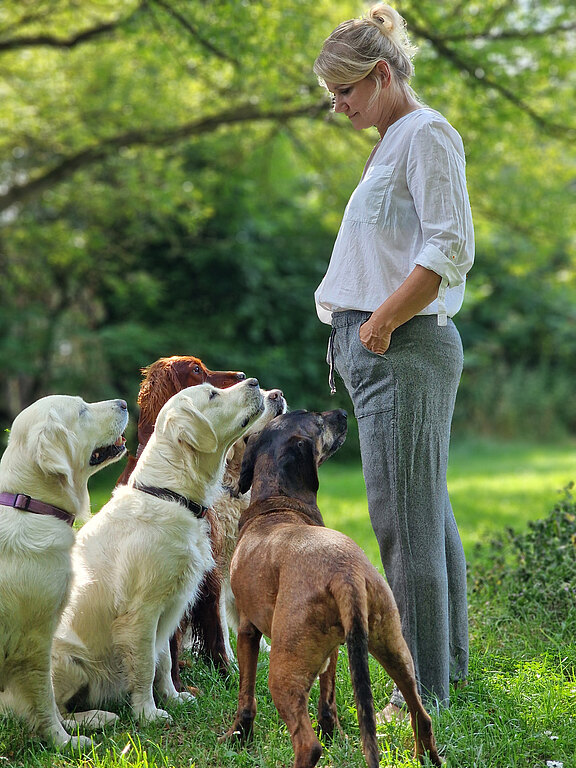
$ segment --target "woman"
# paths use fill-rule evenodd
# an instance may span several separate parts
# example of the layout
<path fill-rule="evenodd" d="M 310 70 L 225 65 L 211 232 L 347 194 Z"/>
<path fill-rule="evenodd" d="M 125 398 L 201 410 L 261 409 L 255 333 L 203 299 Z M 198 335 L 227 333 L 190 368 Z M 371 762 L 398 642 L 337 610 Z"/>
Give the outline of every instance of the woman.
<path fill-rule="evenodd" d="M 357 131 L 375 126 L 380 135 L 347 206 L 326 274 L 315 295 L 319 319 L 332 325 L 329 349 L 331 387 L 335 367 L 350 393 L 359 427 L 361 455 L 371 522 L 379 543 L 383 566 L 397 602 L 425 706 L 448 705 L 450 682 L 466 681 L 468 662 L 468 641 L 465 558 L 446 487 L 450 429 L 456 393 L 462 369 L 462 345 L 452 318 L 462 306 L 466 274 L 473 263 L 473 228 L 465 178 L 465 160 L 461 138 L 442 115 L 419 102 L 410 86 L 413 53 L 402 17 L 388 5 L 374 6 L 365 17 L 344 22 L 327 38 L 313 68 L 321 83 L 333 94 L 334 111 L 345 114 Z M 387 720 L 403 716 L 403 699 L 396 689 L 382 715 Z"/>

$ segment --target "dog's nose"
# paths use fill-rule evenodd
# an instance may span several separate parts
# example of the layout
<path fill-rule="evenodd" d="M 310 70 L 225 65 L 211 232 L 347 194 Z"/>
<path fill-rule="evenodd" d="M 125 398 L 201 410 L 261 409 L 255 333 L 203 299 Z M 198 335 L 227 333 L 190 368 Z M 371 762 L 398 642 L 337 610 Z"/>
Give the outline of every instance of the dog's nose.
<path fill-rule="evenodd" d="M 258 379 L 254 378 L 250 378 L 245 380 L 245 382 L 247 386 L 254 387 L 259 387 L 259 383 Z"/>
<path fill-rule="evenodd" d="M 242 381 L 246 379 L 247 378 L 245 373 L 243 372 L 238 372 L 236 375 L 236 377 L 238 381 Z"/>
<path fill-rule="evenodd" d="M 283 393 L 282 391 L 278 389 L 274 389 L 269 392 L 269 396 L 270 400 L 275 400 L 281 398 L 283 398 Z"/>
<path fill-rule="evenodd" d="M 117 404 L 121 410 L 127 410 L 127 403 L 126 401 L 122 399 L 119 399 L 115 402 L 117 402 Z"/>

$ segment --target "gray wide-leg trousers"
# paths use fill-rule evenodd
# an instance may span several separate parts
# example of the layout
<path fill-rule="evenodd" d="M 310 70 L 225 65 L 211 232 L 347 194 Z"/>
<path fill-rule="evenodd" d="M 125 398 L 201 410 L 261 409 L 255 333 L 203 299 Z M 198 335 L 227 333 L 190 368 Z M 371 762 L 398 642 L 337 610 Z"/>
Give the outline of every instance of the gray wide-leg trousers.
<path fill-rule="evenodd" d="M 404 636 L 413 656 L 418 684 L 425 706 L 449 705 L 449 683 L 467 678 L 468 668 L 468 627 L 465 556 L 448 495 L 446 480 L 451 421 L 463 362 L 462 344 L 454 322 L 440 328 L 435 316 L 417 316 L 394 331 L 389 349 L 384 356 L 375 355 L 364 348 L 359 339 L 359 327 L 371 313 L 345 311 L 333 314 L 331 342 L 334 366 L 343 380 L 352 401 L 359 428 L 360 448 L 371 523 L 378 541 L 384 570 L 399 608 Z M 390 701 L 400 707 L 404 701 L 396 688 Z"/>

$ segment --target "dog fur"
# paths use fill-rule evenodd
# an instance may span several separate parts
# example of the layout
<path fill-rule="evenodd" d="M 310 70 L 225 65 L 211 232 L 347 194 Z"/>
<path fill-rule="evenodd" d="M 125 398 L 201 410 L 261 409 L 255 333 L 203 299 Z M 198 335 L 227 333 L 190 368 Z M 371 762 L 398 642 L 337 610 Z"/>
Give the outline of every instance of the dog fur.
<path fill-rule="evenodd" d="M 207 383 L 218 388 L 227 388 L 247 378 L 243 372 L 223 371 L 212 371 L 196 356 L 177 356 L 160 358 L 150 365 L 141 369 L 143 376 L 137 400 L 139 408 L 138 427 L 138 448 L 136 456 L 129 455 L 125 468 L 116 484 L 127 484 L 140 454 L 146 445 L 152 433 L 159 412 L 169 398 L 183 389 L 200 384 Z"/>
<path fill-rule="evenodd" d="M 154 682 L 157 694 L 169 701 L 186 701 L 193 697 L 187 692 L 177 692 L 171 680 L 168 643 L 189 600 L 193 601 L 205 573 L 214 567 L 208 520 L 196 517 L 185 505 L 169 497 L 170 491 L 208 507 L 213 503 L 222 477 L 226 452 L 263 410 L 263 402 L 257 379 L 248 379 L 224 390 L 205 384 L 188 388 L 171 397 L 159 413 L 154 431 L 133 472 L 128 485 L 117 487 L 109 503 L 81 529 L 74 551 L 75 578 L 70 599 L 57 632 L 53 648 L 54 686 L 57 704 L 62 708 L 101 707 L 130 695 L 133 715 L 143 721 L 170 719 L 166 711 L 157 707 L 153 695 Z M 138 489 L 153 486 L 165 491 L 161 498 Z M 99 712 L 100 723 L 110 721 L 111 713 Z M 80 711 L 74 718 L 83 723 L 86 716 Z"/>
<path fill-rule="evenodd" d="M 260 432 L 273 418 L 286 412 L 287 406 L 286 401 L 281 390 L 262 391 L 264 402 L 264 411 L 258 419 L 247 431 L 244 436 L 235 442 L 227 454 L 221 492 L 210 511 L 210 517 L 217 567 L 222 586 L 218 611 L 211 610 L 209 616 L 205 610 L 200 610 L 199 600 L 185 613 L 176 636 L 179 650 L 184 646 L 198 651 L 209 663 L 214 657 L 207 650 L 214 648 L 214 643 L 208 643 L 206 639 L 206 628 L 216 615 L 222 629 L 222 646 L 216 646 L 220 652 L 218 668 L 227 668 L 228 660 L 234 657 L 229 637 L 230 628 L 236 634 L 238 626 L 238 615 L 232 590 L 230 584 L 230 564 L 238 536 L 238 526 L 241 515 L 250 503 L 250 492 L 240 493 L 239 486 L 240 470 L 248 438 Z M 174 654 L 172 673 L 175 685 L 178 689 L 179 675 L 175 680 Z M 263 638 L 261 648 L 267 650 L 267 644 Z"/>
<path fill-rule="evenodd" d="M 427 754 L 435 765 L 441 765 L 429 716 L 423 708 L 417 689 L 412 658 L 402 635 L 399 614 L 390 588 L 359 547 L 349 537 L 325 527 L 317 504 L 318 466 L 338 449 L 346 435 L 346 413 L 340 410 L 320 413 L 297 411 L 277 417 L 255 438 L 249 441 L 241 470 L 240 491 L 245 491 L 252 484 L 251 504 L 241 517 L 238 543 L 231 562 L 231 583 L 240 617 L 237 652 L 240 674 L 239 704 L 233 725 L 223 738 L 247 738 L 251 732 L 256 711 L 254 692 L 259 642 L 262 634 L 271 637 L 269 687 L 275 705 L 289 731 L 295 754 L 294 768 L 312 768 L 321 757 L 322 747 L 312 728 L 308 712 L 309 691 L 316 677 L 320 675 L 319 726 L 328 738 L 339 725 L 335 701 L 335 678 L 339 644 L 346 642 L 364 755 L 370 768 L 377 768 L 379 764 L 376 724 L 368 664 L 369 652 L 381 663 L 401 690 L 410 712 L 415 740 L 415 755 L 422 759 Z"/>
<path fill-rule="evenodd" d="M 74 531 L 65 521 L 49 515 L 40 515 L 6 506 L 0 506 L 0 711 L 11 710 L 26 719 L 36 733 L 60 746 L 67 744 L 76 747 L 91 743 L 85 736 L 71 737 L 66 731 L 56 706 L 52 684 L 50 651 L 54 633 L 68 596 L 71 578 L 70 552 L 74 542 Z M 64 510 L 84 522 L 90 515 L 87 479 L 104 466 L 119 459 L 125 451 L 122 435 L 128 420 L 126 401 L 114 400 L 88 404 L 78 397 L 53 395 L 38 400 L 19 414 L 12 425 L 8 444 L 0 463 L 0 492 L 20 493 Z"/>
<path fill-rule="evenodd" d="M 141 370 L 143 376 L 137 400 L 139 408 L 138 429 L 138 448 L 135 456 L 129 455 L 125 468 L 117 481 L 117 485 L 127 484 L 141 454 L 150 439 L 159 412 L 170 397 L 185 388 L 206 383 L 218 388 L 226 388 L 246 379 L 244 372 L 224 371 L 212 371 L 196 356 L 178 355 L 159 359 Z M 193 609 L 187 612 L 195 627 L 196 646 L 206 660 L 212 663 L 224 674 L 229 665 L 219 608 L 221 597 L 221 576 L 217 567 L 206 574 Z M 178 630 L 170 642 L 172 677 L 177 690 L 182 690 L 179 669 L 179 653 L 182 633 Z M 213 516 L 210 514 L 213 555 L 217 553 L 219 545 Z M 186 617 L 182 620 L 187 627 Z"/>

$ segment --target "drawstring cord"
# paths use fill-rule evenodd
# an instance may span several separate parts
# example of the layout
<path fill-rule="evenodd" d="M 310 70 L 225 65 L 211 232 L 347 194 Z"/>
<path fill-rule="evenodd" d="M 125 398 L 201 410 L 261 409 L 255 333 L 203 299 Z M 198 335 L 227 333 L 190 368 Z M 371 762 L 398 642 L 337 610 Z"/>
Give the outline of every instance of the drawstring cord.
<path fill-rule="evenodd" d="M 335 378 L 334 371 L 335 373 L 334 352 L 334 339 L 336 328 L 332 327 L 328 343 L 326 362 L 329 364 L 329 374 L 328 381 L 330 388 L 330 394 L 332 395 L 336 394 Z"/>

